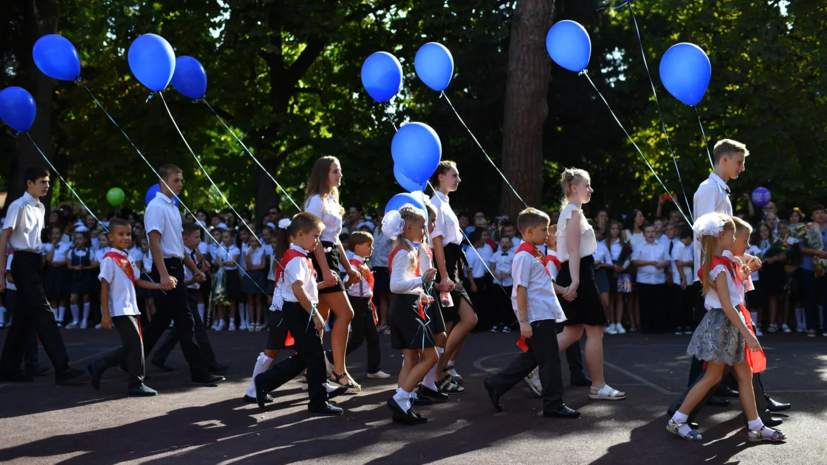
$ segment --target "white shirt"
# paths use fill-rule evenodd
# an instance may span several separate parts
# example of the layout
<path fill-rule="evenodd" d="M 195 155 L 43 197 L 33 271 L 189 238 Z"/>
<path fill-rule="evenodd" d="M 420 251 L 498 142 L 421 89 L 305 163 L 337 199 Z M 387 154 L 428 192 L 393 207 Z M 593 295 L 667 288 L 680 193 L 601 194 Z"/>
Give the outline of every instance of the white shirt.
<path fill-rule="evenodd" d="M 158 192 L 153 200 L 148 204 L 144 217 L 144 223 L 148 239 L 151 231 L 158 231 L 161 235 L 160 245 L 164 258 L 176 258 L 183 259 L 184 255 L 184 248 L 182 234 L 183 230 L 181 216 L 178 208 L 174 205 L 173 200 L 162 193 Z"/>
<path fill-rule="evenodd" d="M 246 266 L 250 267 L 255 266 L 261 266 L 266 255 L 266 250 L 262 247 L 256 247 L 251 253 L 249 247 L 247 253 L 248 251 L 250 258 L 250 262 Z"/>
<path fill-rule="evenodd" d="M 367 298 L 371 298 L 373 296 L 373 292 L 368 284 L 365 279 L 360 279 L 359 282 L 350 287 L 347 291 L 348 295 L 355 297 Z M 364 259 L 358 255 L 354 255 L 353 259 L 354 259 L 363 264 L 364 264 Z M 353 268 L 358 270 L 356 267 Z"/>
<path fill-rule="evenodd" d="M 548 260 L 548 257 L 557 257 L 557 252 L 553 250 L 547 250 L 546 256 L 546 260 L 552 281 L 556 282 L 559 271 L 555 263 Z"/>
<path fill-rule="evenodd" d="M 596 263 L 606 264 L 613 265 L 612 256 L 605 244 L 605 241 L 601 241 L 597 243 L 597 248 L 593 256 Z"/>
<path fill-rule="evenodd" d="M 751 255 L 758 256 L 762 254 L 765 250 L 763 251 L 755 245 L 751 245 L 746 251 L 746 253 Z M 756 271 L 750 274 L 752 281 L 758 281 L 760 277 L 758 269 Z"/>
<path fill-rule="evenodd" d="M 45 206 L 26 191 L 22 196 L 9 205 L 2 229 L 13 229 L 8 243 L 14 251 L 24 251 L 40 253 L 42 248 L 41 231 L 44 227 Z"/>
<path fill-rule="evenodd" d="M 104 255 L 113 249 L 111 248 L 113 247 L 108 246 L 107 247 L 98 249 L 95 253 L 95 260 L 100 263 L 102 263 Z"/>
<path fill-rule="evenodd" d="M 700 184 L 694 196 L 693 214 L 695 218 L 699 218 L 705 214 L 716 212 L 721 212 L 731 216 L 733 215 L 733 208 L 729 196 L 729 189 L 724 181 L 717 175 L 714 172 L 710 174 L 709 178 Z M 697 235 L 694 235 L 693 243 L 694 253 L 694 269 L 699 271 L 701 264 L 701 246 Z M 699 281 L 697 274 L 693 280 Z"/>
<path fill-rule="evenodd" d="M 680 261 L 687 262 L 691 263 L 694 258 L 694 246 L 691 242 L 689 245 L 685 245 L 681 250 Z M 686 277 L 686 281 L 688 285 L 692 285 L 695 276 L 693 266 L 683 266 L 683 272 Z"/>
<path fill-rule="evenodd" d="M 437 208 L 437 213 L 435 227 L 431 234 L 431 238 L 442 237 L 443 244 L 461 244 L 463 239 L 463 235 L 459 227 L 459 222 L 456 215 L 451 208 L 448 196 L 438 191 L 430 198 L 430 202 Z"/>
<path fill-rule="evenodd" d="M 490 247 L 484 245 L 480 248 L 476 248 L 476 253 L 472 252 L 466 254 L 469 269 L 470 268 L 472 277 L 476 279 L 482 278 L 486 272 L 486 255 L 490 257 L 494 254 L 490 252 Z"/>
<path fill-rule="evenodd" d="M 666 234 L 665 233 L 660 236 L 660 237 L 656 239 L 656 243 L 657 242 L 665 247 L 669 248 L 668 247 L 670 240 Z"/>
<path fill-rule="evenodd" d="M 567 204 L 561 213 L 558 221 L 557 236 L 558 242 L 557 249 L 558 257 L 561 263 L 565 262 L 569 260 L 569 254 L 567 248 L 566 229 L 568 221 L 572 218 L 572 214 L 576 211 L 580 213 L 580 223 L 579 227 L 580 233 L 580 243 L 579 250 L 581 258 L 593 255 L 597 249 L 597 243 L 593 227 L 589 225 L 585 217 L 582 213 L 581 209 L 572 204 Z"/>
<path fill-rule="evenodd" d="M 142 260 L 143 256 L 143 252 L 140 247 L 136 245 L 136 246 L 132 248 L 127 250 L 128 258 L 129 256 L 130 261 L 137 263 L 137 262 Z"/>
<path fill-rule="evenodd" d="M 5 274 L 4 272 L 4 277 L 7 289 L 16 291 L 17 289 L 15 284 L 9 281 L 8 277 L 10 273 L 12 260 L 13 260 L 14 256 L 13 252 L 7 256 Z"/>
<path fill-rule="evenodd" d="M 229 249 L 223 246 L 217 250 L 217 257 L 220 257 L 223 262 L 222 266 L 224 270 L 234 270 L 238 269 L 235 262 L 238 262 L 241 253 L 238 247 L 234 245 L 230 245 Z"/>
<path fill-rule="evenodd" d="M 733 279 L 729 271 L 722 265 L 719 265 L 710 270 L 710 277 L 713 281 L 713 285 L 708 292 L 705 297 L 704 305 L 707 310 L 716 309 L 722 309 L 722 305 L 714 285 L 715 278 L 721 273 L 726 274 L 728 292 L 731 304 L 737 310 L 739 305 L 743 302 L 741 294 L 742 291 Z M 740 315 L 740 311 L 737 313 Z M 743 320 L 743 316 L 740 317 Z"/>
<path fill-rule="evenodd" d="M 140 315 L 139 309 L 137 303 L 135 286 L 129 278 L 124 270 L 119 267 L 112 258 L 105 258 L 101 263 L 100 272 L 98 277 L 101 281 L 105 280 L 110 284 L 109 295 L 109 309 L 111 317 L 122 316 L 136 316 Z M 140 275 L 139 271 L 132 261 L 129 262 L 133 269 L 134 276 L 137 280 Z M 112 250 L 128 258 L 126 253 L 116 249 Z"/>
<path fill-rule="evenodd" d="M 239 256 L 237 260 L 238 264 L 243 268 L 247 266 L 246 261 L 246 255 L 249 250 L 250 250 L 250 246 L 246 243 L 242 243 L 240 248 L 240 252 Z"/>
<path fill-rule="evenodd" d="M 676 285 L 682 285 L 681 274 L 683 270 L 678 270 L 677 261 L 683 261 L 684 250 L 686 247 L 681 241 L 677 241 L 673 247 L 670 257 L 671 263 L 670 265 L 673 282 Z M 691 285 L 694 281 L 687 275 L 687 285 Z"/>
<path fill-rule="evenodd" d="M 388 259 L 393 247 L 391 240 L 381 232 L 381 228 L 379 228 L 374 241 L 374 251 L 371 258 L 371 263 L 373 268 L 381 267 L 388 268 Z"/>
<path fill-rule="evenodd" d="M 67 255 L 71 248 L 71 244 L 63 242 L 58 242 L 52 257 L 52 262 L 62 262 L 67 260 Z M 43 244 L 43 256 L 47 255 L 51 251 L 53 247 L 51 243 Z M 58 265 L 61 266 L 66 266 L 64 265 Z"/>
<path fill-rule="evenodd" d="M 645 242 L 645 236 L 643 232 L 637 233 L 632 233 L 629 229 L 624 230 L 625 236 L 631 247 L 633 247 L 638 244 Z"/>
<path fill-rule="evenodd" d="M 286 266 L 284 272 L 284 281 L 281 285 L 281 296 L 285 302 L 298 302 L 292 288 L 294 282 L 301 281 L 304 289 L 313 304 L 317 304 L 319 300 L 317 286 L 312 266 L 308 264 L 308 261 L 302 257 L 295 257 Z M 291 245 L 291 249 L 299 251 L 307 257 L 308 252 L 297 246 Z"/>
<path fill-rule="evenodd" d="M 201 241 L 198 246 L 198 250 L 202 255 L 206 257 L 208 255 L 209 251 L 209 247 L 206 243 L 205 241 Z"/>
<path fill-rule="evenodd" d="M 275 252 L 271 247 L 271 251 L 268 255 L 268 259 L 270 260 L 270 268 L 267 277 L 268 281 L 275 281 L 275 277 L 276 271 L 279 266 L 278 262 L 276 260 L 275 256 Z"/>
<path fill-rule="evenodd" d="M 510 239 L 512 243 L 512 248 L 509 250 L 513 251 L 517 251 L 515 250 L 521 245 L 523 241 L 519 238 L 515 237 L 511 237 Z"/>
<path fill-rule="evenodd" d="M 193 275 L 188 266 L 184 266 L 184 280 L 187 281 L 192 279 Z M 190 256 L 194 263 L 198 264 L 196 259 L 193 256 L 193 250 L 185 246 L 185 253 Z M 192 289 L 200 289 L 200 283 L 194 282 L 187 286 L 187 288 Z"/>
<path fill-rule="evenodd" d="M 646 242 L 634 246 L 631 259 L 636 260 L 652 261 L 661 262 L 669 260 L 666 249 L 661 245 L 656 242 L 651 243 Z M 666 279 L 665 270 L 656 268 L 654 265 L 638 266 L 636 282 L 644 284 L 662 284 L 666 283 Z"/>
<path fill-rule="evenodd" d="M 526 251 L 521 251 L 516 254 L 512 263 L 512 274 L 514 286 L 512 292 L 512 306 L 518 320 L 523 319 L 520 312 L 517 301 L 518 287 L 523 286 L 527 292 L 527 318 L 530 323 L 543 320 L 555 320 L 562 323 L 566 318 L 555 293 L 552 282 L 552 278 L 538 258 Z M 549 268 L 550 273 L 554 265 L 550 263 Z"/>
<path fill-rule="evenodd" d="M 340 205 L 330 195 L 323 201 L 320 195 L 316 194 L 305 202 L 305 211 L 319 217 L 323 222 L 325 227 L 321 235 L 321 241 L 327 242 L 336 243 L 342 230 L 342 215 Z"/>
<path fill-rule="evenodd" d="M 513 286 L 512 267 L 514 259 L 514 254 L 516 249 L 512 248 L 506 252 L 498 251 L 493 254 L 490 260 L 492 266 L 492 270 L 495 274 L 504 274 L 502 281 L 501 281 L 494 277 L 494 283 L 499 284 L 505 287 Z"/>
<path fill-rule="evenodd" d="M 419 295 L 422 291 L 423 279 L 417 275 L 417 271 L 414 265 L 417 257 L 417 249 L 411 242 L 405 239 L 408 245 L 415 250 L 407 252 L 404 249 L 399 251 L 394 255 L 393 260 L 390 265 L 391 270 L 390 285 L 390 291 L 395 294 L 404 294 Z"/>
<path fill-rule="evenodd" d="M 142 268 L 144 273 L 149 274 L 152 272 L 153 259 L 151 254 L 148 250 L 147 253 L 142 253 L 141 258 Z M 186 251 L 186 246 L 185 249 Z"/>

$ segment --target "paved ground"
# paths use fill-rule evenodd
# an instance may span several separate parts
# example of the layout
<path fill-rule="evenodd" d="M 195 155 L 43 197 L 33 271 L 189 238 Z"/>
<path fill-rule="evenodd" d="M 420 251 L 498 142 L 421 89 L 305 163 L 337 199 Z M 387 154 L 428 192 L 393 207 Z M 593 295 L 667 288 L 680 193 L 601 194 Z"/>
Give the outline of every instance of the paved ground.
<path fill-rule="evenodd" d="M 255 358 L 266 339 L 266 333 L 210 333 L 220 359 L 232 366 L 226 383 L 214 388 L 191 387 L 181 352 L 175 351 L 169 362 L 180 370 L 168 374 L 149 368 L 150 384 L 162 394 L 151 399 L 125 399 L 125 377 L 118 370 L 109 371 L 99 392 L 92 389 L 87 375 L 77 385 L 55 387 L 50 374 L 28 384 L 0 384 L 0 462 L 33 464 L 48 463 L 87 464 L 147 463 L 387 463 L 400 464 L 441 463 L 507 464 L 516 463 L 594 464 L 719 464 L 730 463 L 813 464 L 826 463 L 825 414 L 827 407 L 827 341 L 794 335 L 768 335 L 762 338 L 770 363 L 763 380 L 775 397 L 794 403 L 782 429 L 793 437 L 786 445 L 747 443 L 737 399 L 729 409 L 708 407 L 700 418 L 704 444 L 686 443 L 665 432 L 665 408 L 684 384 L 689 364 L 684 353 L 689 336 L 606 336 L 606 374 L 611 385 L 629 392 L 629 398 L 621 402 L 593 402 L 587 398 L 587 388 L 569 388 L 564 396 L 567 404 L 583 412 L 581 420 L 556 420 L 540 417 L 540 401 L 521 385 L 504 398 L 505 412 L 495 414 L 481 385 L 488 372 L 505 366 L 516 352 L 516 334 L 472 334 L 463 350 L 458 366 L 469 392 L 439 406 L 420 408 L 431 419 L 427 425 L 411 428 L 392 423 L 385 405 L 394 383 L 363 379 L 365 353 L 349 358 L 352 373 L 364 385 L 364 393 L 341 400 L 347 414 L 334 418 L 313 418 L 306 416 L 305 395 L 296 381 L 277 392 L 277 401 L 265 412 L 241 401 Z M 105 349 L 118 345 L 118 333 L 98 330 L 63 331 L 74 366 L 81 366 Z M 397 373 L 401 357 L 390 350 L 389 336 L 383 336 L 383 369 Z"/>

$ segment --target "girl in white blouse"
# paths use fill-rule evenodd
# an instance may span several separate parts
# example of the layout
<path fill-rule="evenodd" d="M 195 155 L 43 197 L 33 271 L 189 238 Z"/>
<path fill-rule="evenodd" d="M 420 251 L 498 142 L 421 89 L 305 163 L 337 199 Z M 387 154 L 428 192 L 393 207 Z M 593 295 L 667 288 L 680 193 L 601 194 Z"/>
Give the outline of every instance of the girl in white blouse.
<path fill-rule="evenodd" d="M 342 176 L 341 164 L 336 157 L 326 156 L 318 159 L 314 166 L 307 184 L 306 199 L 304 206 L 305 211 L 319 217 L 324 224 L 320 243 L 311 256 L 317 275 L 318 282 L 323 282 L 328 286 L 319 291 L 319 299 L 318 310 L 326 321 L 330 310 L 337 316 L 331 332 L 331 338 L 333 370 L 332 379 L 358 393 L 362 388 L 348 375 L 345 364 L 345 355 L 348 336 L 348 328 L 354 314 L 346 294 L 344 286 L 338 275 L 341 265 L 345 270 L 350 282 L 358 282 L 361 278 L 361 274 L 351 266 L 349 260 L 342 258 L 347 256 L 339 238 L 342 228 L 343 209 L 340 204 L 338 190 Z"/>
<path fill-rule="evenodd" d="M 593 399 L 606 400 L 625 400 L 626 394 L 611 388 L 605 382 L 603 374 L 603 347 L 602 342 L 606 317 L 598 290 L 594 280 L 594 260 L 593 255 L 598 248 L 593 228 L 587 222 L 582 213 L 582 205 L 589 202 L 593 191 L 591 187 L 589 174 L 585 170 L 569 168 L 564 171 L 561 184 L 565 196 L 563 209 L 558 220 L 558 258 L 562 264 L 557 281 L 558 286 L 566 288 L 561 304 L 566 315 L 565 330 L 558 335 L 558 345 L 561 352 L 580 339 L 585 329 L 587 336 L 585 350 L 586 360 L 593 379 L 589 397 Z"/>

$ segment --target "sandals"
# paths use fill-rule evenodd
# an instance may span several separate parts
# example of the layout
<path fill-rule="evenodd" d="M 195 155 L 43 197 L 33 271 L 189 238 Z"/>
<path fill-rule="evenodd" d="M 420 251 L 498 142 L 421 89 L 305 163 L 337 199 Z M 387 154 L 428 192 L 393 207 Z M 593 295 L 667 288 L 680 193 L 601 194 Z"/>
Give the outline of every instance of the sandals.
<path fill-rule="evenodd" d="M 748 433 L 748 440 L 752 442 L 760 442 L 764 441 L 777 442 L 782 442 L 788 439 L 788 438 L 784 433 L 779 430 L 770 428 L 773 431 L 770 437 L 764 437 L 762 433 L 766 426 L 762 426 L 760 430 L 750 430 Z"/>
<path fill-rule="evenodd" d="M 461 394 L 465 392 L 465 389 L 454 382 L 453 381 L 450 376 L 446 376 L 440 381 L 436 383 L 436 386 L 439 391 L 440 392 L 448 394 Z"/>
<path fill-rule="evenodd" d="M 677 423 L 671 418 L 668 423 L 666 428 L 668 432 L 674 434 L 680 438 L 689 441 L 702 441 L 702 436 L 696 429 L 691 429 L 685 436 L 679 432 L 679 428 L 686 425 L 686 423 Z"/>
<path fill-rule="evenodd" d="M 357 384 L 351 379 L 347 373 L 338 374 L 334 372 L 331 373 L 331 378 L 337 385 L 345 387 L 355 392 L 361 392 L 361 386 Z M 347 379 L 347 383 L 343 385 L 340 381 L 343 379 Z"/>
<path fill-rule="evenodd" d="M 464 380 L 460 375 L 456 373 L 456 371 L 453 366 L 443 369 L 443 377 L 450 377 L 455 384 L 462 385 Z M 453 373 L 450 372 L 453 371 Z"/>
<path fill-rule="evenodd" d="M 589 396 L 590 399 L 599 400 L 605 400 L 612 401 L 623 400 L 626 398 L 626 394 L 614 389 L 607 385 L 602 386 L 604 387 L 599 388 L 595 386 L 591 386 Z"/>

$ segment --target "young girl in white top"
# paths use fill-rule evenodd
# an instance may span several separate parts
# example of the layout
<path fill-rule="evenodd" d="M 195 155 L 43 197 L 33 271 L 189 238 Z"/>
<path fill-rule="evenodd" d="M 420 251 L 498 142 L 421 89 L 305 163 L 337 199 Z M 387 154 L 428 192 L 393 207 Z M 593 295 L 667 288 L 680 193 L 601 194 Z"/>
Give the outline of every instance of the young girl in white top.
<path fill-rule="evenodd" d="M 261 247 L 258 238 L 254 235 L 248 235 L 248 239 L 247 243 L 248 249 L 244 256 L 245 268 L 245 276 L 242 284 L 242 288 L 247 298 L 247 307 L 246 312 L 241 315 L 246 321 L 242 320 L 242 325 L 241 330 L 247 329 L 250 331 L 260 331 L 261 327 L 263 292 L 266 286 L 264 270 L 266 267 L 266 260 L 267 258 L 265 249 Z"/>
<path fill-rule="evenodd" d="M 705 307 L 708 311 L 694 333 L 687 351 L 689 355 L 708 362 L 702 378 L 697 381 L 667 425 L 667 430 L 688 441 L 701 441 L 703 436 L 687 424 L 688 414 L 682 412 L 691 412 L 710 390 L 720 382 L 726 365 L 731 366 L 737 380 L 739 395 L 749 428 L 748 437 L 750 441 L 784 441 L 788 437 L 779 430 L 765 427 L 758 414 L 753 389 L 753 370 L 760 371 L 766 367 L 766 361 L 759 342 L 748 326 L 743 312 L 737 309 L 743 305 L 741 290 L 743 285 L 737 264 L 724 256 L 724 252 L 732 249 L 735 239 L 735 224 L 729 216 L 716 212 L 702 215 L 694 225 L 695 234 L 701 237 L 702 254 L 700 276 L 705 296 Z"/>
<path fill-rule="evenodd" d="M 622 225 L 616 221 L 611 221 L 607 227 L 607 232 L 605 240 L 603 242 L 608 250 L 611 258 L 610 264 L 609 277 L 610 294 L 609 299 L 609 325 L 605 331 L 609 334 L 625 334 L 626 332 L 622 324 L 624 309 L 624 303 L 625 293 L 618 291 L 618 285 L 620 274 L 624 272 L 630 263 L 629 258 L 624 258 L 623 262 L 620 261 L 624 246 L 621 236 L 621 229 Z"/>
<path fill-rule="evenodd" d="M 226 298 L 228 305 L 221 305 L 219 311 L 219 320 L 215 330 L 220 331 L 227 327 L 225 319 L 229 315 L 229 331 L 236 331 L 235 320 L 236 306 L 240 293 L 240 288 L 241 282 L 237 263 L 239 263 L 241 252 L 239 248 L 234 244 L 236 233 L 234 229 L 225 229 L 222 233 L 222 240 L 223 246 L 217 250 L 215 261 L 215 266 L 222 268 L 225 276 L 225 280 Z"/>
<path fill-rule="evenodd" d="M 54 312 L 58 327 L 62 326 L 64 321 L 67 302 L 70 294 L 71 284 L 71 274 L 67 267 L 68 262 L 67 257 L 71 244 L 62 241 L 63 231 L 59 226 L 52 226 L 49 230 L 49 243 L 43 245 L 43 253 L 46 264 L 44 282 L 44 291 Z M 69 326 L 76 328 L 80 322 L 74 321 Z"/>
<path fill-rule="evenodd" d="M 431 268 L 422 275 L 419 264 L 419 250 L 415 243 L 422 244 L 426 231 L 426 218 L 421 210 L 409 204 L 403 206 L 397 211 L 388 212 L 383 219 L 382 227 L 384 234 L 395 241 L 395 246 L 389 258 L 390 277 L 390 287 L 395 296 L 389 315 L 392 347 L 403 352 L 404 365 L 399 375 L 398 388 L 394 396 L 386 403 L 392 411 L 394 420 L 411 424 L 419 424 L 428 421 L 411 408 L 415 397 L 412 392 L 437 362 L 438 358 L 433 334 L 425 311 L 434 299 L 424 291 L 423 287 L 434 282 L 437 269 Z"/>
<path fill-rule="evenodd" d="M 589 174 L 584 170 L 571 168 L 564 171 L 561 184 L 565 196 L 563 209 L 558 220 L 558 257 L 561 263 L 561 269 L 557 279 L 557 285 L 566 288 L 561 304 L 566 315 L 565 329 L 558 337 L 558 344 L 561 352 L 580 339 L 585 329 L 587 336 L 585 350 L 586 360 L 593 380 L 589 395 L 591 399 L 608 400 L 621 400 L 626 398 L 626 394 L 612 388 L 605 383 L 603 372 L 603 346 L 602 342 L 606 317 L 594 278 L 594 260 L 593 255 L 597 248 L 596 240 L 593 228 L 587 223 L 582 213 L 582 205 L 589 202 L 593 191 L 591 187 Z"/>
<path fill-rule="evenodd" d="M 319 158 L 314 166 L 307 184 L 304 210 L 320 218 L 324 225 L 320 243 L 310 256 L 317 274 L 317 282 L 324 282 L 327 287 L 319 292 L 319 311 L 326 321 L 329 311 L 333 311 L 336 317 L 331 333 L 331 343 L 333 360 L 332 379 L 342 385 L 358 393 L 361 388 L 346 371 L 345 359 L 349 325 L 353 318 L 354 313 L 346 294 L 344 286 L 338 275 L 340 265 L 347 272 L 349 282 L 357 283 L 361 278 L 361 274 L 347 261 L 345 250 L 339 238 L 342 228 L 343 209 L 340 204 L 338 190 L 341 183 L 342 173 L 341 164 L 337 158 L 329 156 Z"/>

